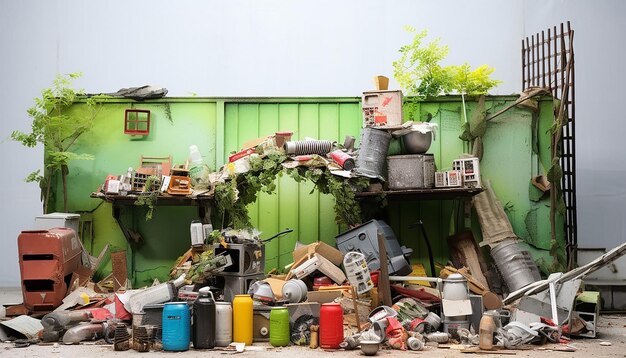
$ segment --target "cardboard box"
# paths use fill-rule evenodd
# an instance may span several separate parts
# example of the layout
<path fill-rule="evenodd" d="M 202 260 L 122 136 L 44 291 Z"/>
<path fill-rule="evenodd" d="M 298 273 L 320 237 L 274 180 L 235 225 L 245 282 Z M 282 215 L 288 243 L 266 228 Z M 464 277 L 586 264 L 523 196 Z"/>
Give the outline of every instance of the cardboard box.
<path fill-rule="evenodd" d="M 286 281 L 281 279 L 269 277 L 263 280 L 263 281 L 268 283 L 269 284 L 276 299 L 278 300 L 282 299 L 282 289 L 286 282 Z"/>
<path fill-rule="evenodd" d="M 340 266 L 343 262 L 343 256 L 342 252 L 335 248 L 323 242 L 317 242 L 308 245 L 302 246 L 297 246 L 293 253 L 294 262 L 297 262 L 301 259 L 306 256 L 312 257 L 316 253 L 323 257 L 329 261 L 336 266 Z"/>
<path fill-rule="evenodd" d="M 326 291 L 307 291 L 307 302 L 316 302 L 320 304 L 328 303 L 332 303 L 337 298 L 341 297 L 341 290 L 330 290 Z"/>
<path fill-rule="evenodd" d="M 362 107 L 364 123 L 364 127 L 398 126 L 402 124 L 403 120 L 402 105 L 403 97 L 401 91 L 384 91 L 368 91 L 363 93 L 362 100 Z"/>
<path fill-rule="evenodd" d="M 323 274 L 327 276 L 336 283 L 340 285 L 346 281 L 346 276 L 344 272 L 338 267 L 333 264 L 333 263 L 322 256 L 316 253 L 315 256 L 319 261 L 318 271 L 322 272 Z"/>

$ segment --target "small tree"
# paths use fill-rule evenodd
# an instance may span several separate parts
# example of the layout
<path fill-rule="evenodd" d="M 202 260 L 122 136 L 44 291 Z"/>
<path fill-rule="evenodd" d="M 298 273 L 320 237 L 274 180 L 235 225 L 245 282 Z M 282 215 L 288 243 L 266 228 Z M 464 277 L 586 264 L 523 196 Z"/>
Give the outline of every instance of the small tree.
<path fill-rule="evenodd" d="M 42 190 L 43 212 L 47 214 L 51 187 L 53 177 L 61 173 L 63 187 L 63 203 L 64 211 L 68 211 L 67 194 L 67 176 L 69 172 L 68 165 L 71 160 L 94 160 L 93 155 L 75 153 L 70 150 L 77 139 L 84 133 L 88 132 L 92 127 L 99 108 L 97 104 L 102 97 L 91 97 L 85 100 L 87 110 L 84 114 L 68 116 L 67 110 L 84 94 L 82 90 L 76 90 L 72 88 L 72 81 L 82 76 L 79 72 L 63 75 L 57 75 L 51 88 L 42 89 L 40 98 L 35 98 L 35 104 L 27 110 L 28 115 L 32 120 L 30 134 L 19 131 L 13 131 L 10 139 L 21 142 L 25 147 L 34 147 L 38 144 L 44 144 L 44 176 L 40 175 L 40 170 L 30 173 L 25 180 L 29 182 L 37 182 Z"/>
<path fill-rule="evenodd" d="M 482 95 L 502 82 L 489 78 L 495 69 L 487 65 L 482 65 L 472 70 L 469 64 L 443 66 L 439 63 L 446 58 L 449 51 L 448 46 L 441 45 L 438 38 L 429 43 L 424 43 L 427 35 L 427 30 L 419 31 L 406 25 L 405 30 L 414 36 L 412 42 L 399 48 L 400 58 L 392 63 L 395 78 L 407 95 L 415 97 L 407 99 L 406 113 L 412 118 L 416 101 L 445 94 L 456 93 L 463 95 Z"/>

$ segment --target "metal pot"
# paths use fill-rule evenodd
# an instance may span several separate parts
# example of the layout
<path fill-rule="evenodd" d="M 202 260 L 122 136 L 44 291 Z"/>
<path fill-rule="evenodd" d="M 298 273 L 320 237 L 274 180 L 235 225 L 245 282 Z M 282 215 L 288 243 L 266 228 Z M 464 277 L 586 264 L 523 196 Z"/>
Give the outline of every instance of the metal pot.
<path fill-rule="evenodd" d="M 432 139 L 432 132 L 423 133 L 419 131 L 410 131 L 410 132 L 401 137 L 405 151 L 411 154 L 422 154 L 427 152 L 431 145 Z"/>

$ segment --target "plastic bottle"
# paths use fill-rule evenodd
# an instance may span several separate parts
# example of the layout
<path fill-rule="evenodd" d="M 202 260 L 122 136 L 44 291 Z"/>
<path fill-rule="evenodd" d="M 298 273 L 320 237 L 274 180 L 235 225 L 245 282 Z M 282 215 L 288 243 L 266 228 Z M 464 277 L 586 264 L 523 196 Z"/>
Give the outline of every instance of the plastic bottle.
<path fill-rule="evenodd" d="M 251 345 L 253 341 L 253 301 L 250 295 L 246 294 L 241 295 L 235 295 L 233 302 L 233 342 L 244 343 L 247 345 Z"/>
<path fill-rule="evenodd" d="M 493 337 L 494 333 L 495 323 L 493 319 L 490 315 L 483 315 L 480 321 L 479 326 L 479 348 L 485 350 L 489 350 L 493 349 Z"/>
<path fill-rule="evenodd" d="M 191 145 L 189 148 L 189 156 L 190 164 L 189 173 L 191 184 L 194 189 L 208 189 L 209 185 L 209 177 L 210 171 L 209 167 L 205 164 L 199 151 L 197 145 Z"/>
<path fill-rule="evenodd" d="M 211 349 L 215 347 L 216 333 L 216 304 L 209 287 L 204 287 L 200 289 L 198 298 L 194 301 L 193 308 L 193 324 L 192 328 L 193 334 L 193 343 L 194 349 Z"/>
<path fill-rule="evenodd" d="M 275 347 L 288 346 L 290 341 L 289 316 L 288 311 L 286 307 L 273 307 L 270 312 L 270 344 Z"/>

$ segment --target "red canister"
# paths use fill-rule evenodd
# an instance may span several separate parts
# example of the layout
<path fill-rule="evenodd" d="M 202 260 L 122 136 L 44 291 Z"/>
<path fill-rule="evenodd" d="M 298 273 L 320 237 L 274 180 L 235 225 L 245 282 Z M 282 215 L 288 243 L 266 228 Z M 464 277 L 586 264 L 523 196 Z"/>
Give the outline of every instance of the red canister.
<path fill-rule="evenodd" d="M 355 162 L 353 158 L 348 154 L 344 152 L 341 150 L 335 150 L 330 153 L 331 158 L 339 165 L 344 169 L 347 170 L 352 170 L 355 166 Z"/>
<path fill-rule="evenodd" d="M 326 276 L 323 276 L 319 277 L 315 277 L 313 281 L 313 289 L 314 291 L 318 291 L 320 287 L 329 286 L 333 285 L 333 281 L 328 277 Z"/>
<path fill-rule="evenodd" d="M 320 312 L 320 316 L 319 339 L 321 348 L 326 349 L 338 349 L 340 344 L 344 340 L 343 327 L 343 311 L 340 304 L 336 303 L 327 303 L 321 305 Z"/>

